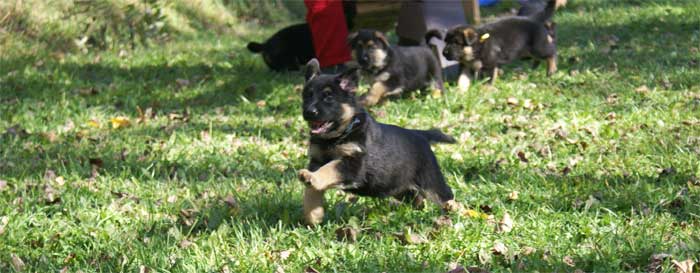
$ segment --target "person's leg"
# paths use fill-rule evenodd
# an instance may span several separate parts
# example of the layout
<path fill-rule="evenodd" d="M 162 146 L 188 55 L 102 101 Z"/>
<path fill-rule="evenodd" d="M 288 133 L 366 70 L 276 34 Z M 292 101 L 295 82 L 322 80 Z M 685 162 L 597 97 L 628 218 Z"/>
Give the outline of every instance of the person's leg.
<path fill-rule="evenodd" d="M 407 0 L 402 3 L 399 11 L 398 22 L 396 29 L 396 32 L 399 38 L 398 44 L 402 46 L 415 46 L 423 44 L 427 30 L 424 13 L 424 1 Z"/>
<path fill-rule="evenodd" d="M 345 19 L 342 2 L 335 0 L 305 0 L 304 2 L 307 8 L 307 14 L 306 18 L 311 30 L 314 48 L 317 57 L 322 68 L 337 68 L 346 62 L 351 60 L 351 56 L 350 49 L 347 43 L 348 30 Z M 340 72 L 338 71 L 328 71 L 331 72 Z"/>

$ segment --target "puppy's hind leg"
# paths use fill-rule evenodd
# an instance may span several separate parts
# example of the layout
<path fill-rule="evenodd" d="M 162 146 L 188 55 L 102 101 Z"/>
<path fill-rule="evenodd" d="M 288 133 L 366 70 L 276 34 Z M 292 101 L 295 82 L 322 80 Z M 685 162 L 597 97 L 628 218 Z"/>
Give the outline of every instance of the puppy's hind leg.
<path fill-rule="evenodd" d="M 370 89 L 361 99 L 362 104 L 365 106 L 372 106 L 378 103 L 385 95 L 385 93 L 389 91 L 387 86 L 383 83 L 379 81 L 373 83 Z"/>
<path fill-rule="evenodd" d="M 548 77 L 553 75 L 557 70 L 557 59 L 556 55 L 552 55 L 552 56 L 546 58 L 547 64 L 547 75 Z"/>
<path fill-rule="evenodd" d="M 494 67 L 492 70 L 490 84 L 493 85 L 496 83 L 498 76 L 499 71 L 498 67 Z"/>
<path fill-rule="evenodd" d="M 470 83 L 469 73 L 467 69 L 463 69 L 460 74 L 458 80 L 458 89 L 462 92 L 464 92 L 468 91 L 471 81 Z"/>

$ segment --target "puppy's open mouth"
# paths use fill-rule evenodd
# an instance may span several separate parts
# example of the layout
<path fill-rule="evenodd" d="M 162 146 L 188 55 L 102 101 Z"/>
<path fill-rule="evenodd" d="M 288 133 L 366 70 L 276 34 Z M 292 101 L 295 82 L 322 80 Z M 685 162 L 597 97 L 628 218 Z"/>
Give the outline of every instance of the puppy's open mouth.
<path fill-rule="evenodd" d="M 328 132 L 334 123 L 331 121 L 310 121 L 309 124 L 311 129 L 311 133 L 314 134 L 322 134 Z"/>

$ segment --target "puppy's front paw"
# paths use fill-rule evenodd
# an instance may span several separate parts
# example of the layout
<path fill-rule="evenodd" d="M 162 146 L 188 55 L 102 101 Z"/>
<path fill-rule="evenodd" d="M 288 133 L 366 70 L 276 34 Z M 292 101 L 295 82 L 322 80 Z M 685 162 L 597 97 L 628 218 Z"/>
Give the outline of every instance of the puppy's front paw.
<path fill-rule="evenodd" d="M 311 184 L 313 181 L 313 173 L 306 169 L 301 169 L 298 173 L 298 177 L 301 182 L 307 185 Z"/>

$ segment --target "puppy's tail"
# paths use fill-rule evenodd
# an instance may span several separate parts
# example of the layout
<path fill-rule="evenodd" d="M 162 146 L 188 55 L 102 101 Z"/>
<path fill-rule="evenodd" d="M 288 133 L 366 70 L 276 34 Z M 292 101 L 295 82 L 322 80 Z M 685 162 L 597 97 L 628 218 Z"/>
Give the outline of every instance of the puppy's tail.
<path fill-rule="evenodd" d="M 424 137 L 431 143 L 456 143 L 456 140 L 452 137 L 443 133 L 440 130 L 436 129 L 433 129 L 429 130 L 412 130 L 415 132 L 420 135 Z"/>
<path fill-rule="evenodd" d="M 557 0 L 547 0 L 547 3 L 545 9 L 531 16 L 532 19 L 539 22 L 544 22 L 550 19 L 553 15 L 556 8 L 556 4 Z"/>
<path fill-rule="evenodd" d="M 247 44 L 247 46 L 248 50 L 254 53 L 258 53 L 263 51 L 264 45 L 260 43 L 256 42 L 251 42 Z"/>
<path fill-rule="evenodd" d="M 442 34 L 439 30 L 435 29 L 431 29 L 433 30 L 429 30 L 425 35 L 425 40 L 427 45 L 429 45 L 432 38 L 436 38 L 440 40 L 442 40 L 443 39 Z"/>

